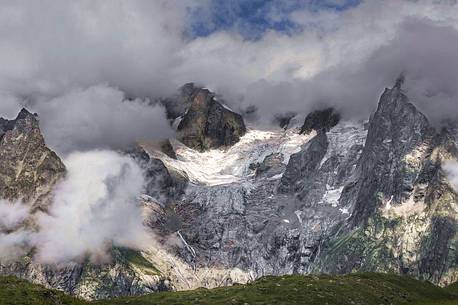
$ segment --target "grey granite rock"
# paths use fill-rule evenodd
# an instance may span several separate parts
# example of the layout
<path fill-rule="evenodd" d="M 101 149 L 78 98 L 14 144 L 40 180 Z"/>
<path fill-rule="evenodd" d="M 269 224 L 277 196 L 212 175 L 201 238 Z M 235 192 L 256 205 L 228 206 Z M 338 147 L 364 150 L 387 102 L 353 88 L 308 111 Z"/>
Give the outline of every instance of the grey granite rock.
<path fill-rule="evenodd" d="M 243 120 L 241 116 L 225 107 L 219 102 L 215 100 L 213 93 L 206 89 L 198 89 L 192 97 L 192 102 L 179 124 L 177 130 L 177 139 L 186 145 L 200 151 L 204 151 L 213 148 L 217 148 L 225 146 L 230 146 L 239 141 L 240 137 L 245 134 L 246 128 Z"/>
<path fill-rule="evenodd" d="M 64 176 L 65 172 L 65 166 L 57 155 L 47 147 L 39 128 L 38 117 L 23 108 L 15 120 L 10 120 L 0 119 L 0 197 L 12 200 L 21 199 L 32 204 L 34 209 L 45 209 L 47 204 L 47 197 L 58 180 Z"/>

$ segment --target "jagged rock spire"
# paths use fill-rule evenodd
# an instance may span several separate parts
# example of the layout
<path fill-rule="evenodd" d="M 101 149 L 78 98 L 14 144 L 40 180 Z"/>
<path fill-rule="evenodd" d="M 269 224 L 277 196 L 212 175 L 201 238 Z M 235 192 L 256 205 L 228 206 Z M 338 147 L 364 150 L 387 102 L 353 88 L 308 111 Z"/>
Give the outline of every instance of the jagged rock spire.
<path fill-rule="evenodd" d="M 355 210 L 352 216 L 353 225 L 364 224 L 376 211 L 383 200 L 392 198 L 393 202 L 400 202 L 407 199 L 422 168 L 420 164 L 409 163 L 405 162 L 406 156 L 414 152 L 420 147 L 429 147 L 433 141 L 435 133 L 427 118 L 410 102 L 408 98 L 400 89 L 405 77 L 401 74 L 392 89 L 386 89 L 380 99 L 377 110 L 371 118 L 365 145 L 358 167 L 361 176 L 352 188 L 356 188 L 355 197 Z"/>
<path fill-rule="evenodd" d="M 30 113 L 27 109 L 23 108 L 14 120 L 10 120 L 0 119 L 0 197 L 8 199 L 22 199 L 38 208 L 42 208 L 47 196 L 56 182 L 65 174 L 65 166 L 57 155 L 46 146 L 44 138 L 40 131 L 38 119 L 37 115 Z"/>
<path fill-rule="evenodd" d="M 393 88 L 399 89 L 399 91 L 402 87 L 405 81 L 405 75 L 403 71 L 398 77 L 396 80 L 395 84 Z"/>

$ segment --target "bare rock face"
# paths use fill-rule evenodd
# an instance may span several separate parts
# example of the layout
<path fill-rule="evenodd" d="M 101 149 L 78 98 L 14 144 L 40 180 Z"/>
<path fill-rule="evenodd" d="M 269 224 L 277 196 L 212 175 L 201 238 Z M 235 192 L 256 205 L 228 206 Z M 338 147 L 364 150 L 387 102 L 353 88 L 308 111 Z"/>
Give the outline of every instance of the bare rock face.
<path fill-rule="evenodd" d="M 451 186 L 442 168 L 443 160 L 457 160 L 457 130 L 452 128 L 438 133 L 432 128 L 426 117 L 412 105 L 402 90 L 402 79 L 391 89 L 386 89 L 381 98 L 377 110 L 371 119 L 364 149 L 358 162 L 355 175 L 347 182 L 338 203 L 352 208 L 352 213 L 348 221 L 336 227 L 334 233 L 328 236 L 321 249 L 321 256 L 316 262 L 316 270 L 334 273 L 347 273 L 355 270 L 393 272 L 410 275 L 438 283 L 448 283 L 458 280 L 457 242 L 458 196 Z"/>
<path fill-rule="evenodd" d="M 144 144 L 134 146 L 129 150 L 127 152 L 141 167 L 144 171 L 146 180 L 145 191 L 146 194 L 164 205 L 171 201 L 179 199 L 184 193 L 184 191 L 188 183 L 188 178 L 182 173 L 168 169 L 160 159 L 156 158 L 153 154 L 162 150 L 162 146 L 158 147 L 154 145 Z M 167 142 L 171 150 L 173 151 L 171 144 Z"/>
<path fill-rule="evenodd" d="M 307 143 L 301 150 L 301 151 L 291 156 L 290 161 L 280 181 L 279 190 L 285 193 L 290 192 L 294 193 L 303 189 L 306 184 L 310 183 L 309 178 L 313 178 L 313 174 L 320 166 L 321 161 L 326 153 L 329 143 L 325 132 L 321 132 Z"/>
<path fill-rule="evenodd" d="M 245 134 L 246 128 L 242 116 L 230 110 L 215 98 L 215 94 L 207 89 L 200 88 L 191 83 L 187 83 L 178 90 L 177 94 L 171 97 L 160 100 L 166 109 L 167 117 L 175 128 L 177 128 L 177 139 L 186 145 L 199 151 L 204 151 L 210 149 L 233 145 Z"/>
<path fill-rule="evenodd" d="M 326 109 L 314 111 L 308 114 L 301 129 L 300 133 L 305 134 L 309 133 L 313 130 L 320 132 L 326 132 L 336 125 L 337 125 L 340 120 L 340 114 L 336 112 L 333 108 L 326 108 Z"/>
<path fill-rule="evenodd" d="M 190 147 L 200 151 L 204 151 L 209 149 L 232 145 L 239 141 L 240 137 L 245 134 L 246 128 L 242 116 L 226 108 L 222 104 L 215 100 L 213 93 L 206 89 L 196 89 L 192 95 L 192 102 L 183 117 L 177 128 L 178 133 L 177 137 L 181 142 Z"/>
<path fill-rule="evenodd" d="M 355 186 L 347 187 L 345 192 L 357 192 L 354 212 L 352 218 L 353 223 L 357 225 L 364 222 L 382 205 L 381 201 L 390 199 L 394 202 L 400 202 L 408 199 L 413 191 L 415 185 L 427 163 L 422 159 L 431 153 L 435 132 L 424 115 L 420 112 L 408 101 L 408 97 L 402 92 L 401 83 L 397 83 L 392 89 L 386 89 L 382 95 L 377 110 L 370 120 L 368 133 L 365 146 L 358 167 L 362 175 Z"/>
<path fill-rule="evenodd" d="M 23 108 L 15 120 L 8 120 L 0 119 L 0 197 L 13 200 L 20 199 L 34 204 L 34 208 L 43 208 L 46 203 L 46 198 L 57 181 L 65 175 L 65 166 L 57 155 L 46 146 L 44 139 L 40 131 L 38 120 L 36 115 L 32 114 Z"/>
<path fill-rule="evenodd" d="M 193 101 L 193 98 L 200 89 L 193 84 L 195 83 L 188 83 L 179 88 L 178 92 L 174 96 L 160 100 L 161 103 L 166 109 L 167 118 L 172 121 L 180 117 L 184 116 L 187 110 L 191 105 Z"/>

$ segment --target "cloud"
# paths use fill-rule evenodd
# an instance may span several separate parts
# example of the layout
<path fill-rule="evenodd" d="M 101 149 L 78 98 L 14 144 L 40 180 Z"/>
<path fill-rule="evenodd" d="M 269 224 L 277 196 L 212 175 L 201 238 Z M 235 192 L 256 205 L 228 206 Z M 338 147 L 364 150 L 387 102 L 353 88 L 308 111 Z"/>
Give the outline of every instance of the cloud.
<path fill-rule="evenodd" d="M 30 235 L 30 231 L 18 227 L 30 216 L 30 207 L 20 202 L 11 202 L 1 199 L 0 200 L 0 259 L 5 260 L 13 259 L 26 253 L 28 248 L 28 238 Z"/>
<path fill-rule="evenodd" d="M 5 200 L 0 199 L 0 228 L 9 229 L 13 229 L 23 221 L 28 216 L 30 211 L 28 206 L 20 202 L 12 203 Z"/>
<path fill-rule="evenodd" d="M 454 161 L 445 161 L 442 166 L 447 176 L 448 180 L 454 189 L 458 192 L 458 162 Z"/>
<path fill-rule="evenodd" d="M 133 100 L 126 99 L 125 94 L 118 89 L 103 85 L 97 85 L 84 89 L 74 89 L 61 96 L 49 100 L 36 102 L 30 109 L 40 113 L 41 125 L 48 144 L 59 152 L 66 153 L 76 150 L 87 150 L 97 148 L 121 148 L 137 140 L 142 140 L 173 137 L 174 134 L 165 116 L 165 109 L 159 105 L 150 105 L 148 100 L 137 99 Z"/>
<path fill-rule="evenodd" d="M 251 104 L 257 105 L 262 118 L 277 112 L 297 111 L 307 112 L 314 108 L 334 105 L 341 109 L 347 117 L 359 117 L 366 118 L 373 109 L 384 87 L 391 86 L 399 73 L 405 72 L 408 79 L 409 93 L 418 104 L 433 116 L 437 116 L 450 113 L 450 106 L 442 113 L 436 115 L 437 105 L 446 101 L 437 102 L 443 95 L 454 91 L 455 56 L 458 52 L 455 35 L 458 24 L 454 17 L 458 12 L 456 3 L 424 1 L 367 1 L 356 7 L 340 12 L 329 10 L 320 11 L 300 10 L 291 14 L 291 19 L 303 26 L 303 31 L 292 35 L 274 31 L 268 32 L 259 40 L 249 41 L 232 32 L 220 32 L 191 41 L 183 51 L 187 60 L 183 62 L 181 76 L 186 76 L 199 67 L 200 71 L 194 78 L 222 93 L 229 100 L 243 108 Z M 432 89 L 426 92 L 436 92 L 434 100 L 423 91 L 427 82 Z M 456 93 L 449 98 L 449 103 L 456 111 Z M 435 66 L 434 62 L 440 59 L 440 63 L 450 63 Z M 428 107 L 432 102 L 436 106 Z M 452 76 L 449 81 L 446 76 Z"/>
<path fill-rule="evenodd" d="M 36 261 L 47 263 L 56 263 L 74 261 L 78 261 L 87 256 L 94 262 L 105 261 L 109 256 L 109 252 L 112 246 L 120 246 L 141 249 L 150 246 L 152 242 L 152 235 L 143 224 L 143 219 L 137 197 L 142 191 L 144 183 L 142 172 L 138 165 L 130 158 L 111 151 L 74 152 L 64 160 L 68 170 L 67 177 L 55 189 L 53 202 L 48 214 L 39 214 L 36 219 L 40 230 L 31 236 L 32 244 L 37 247 Z"/>
<path fill-rule="evenodd" d="M 310 5 L 317 7 L 316 1 L 306 1 L 304 5 L 296 5 L 294 1 L 287 1 L 288 9 L 282 9 L 279 1 L 263 7 L 260 13 L 269 25 L 279 21 L 297 25 L 296 31 L 282 31 L 281 27 L 269 26 L 258 39 L 248 40 L 234 27 L 218 29 L 205 37 L 186 36 L 191 25 L 200 22 L 204 24 L 213 23 L 214 1 L 195 0 L 175 1 L 114 1 L 109 3 L 89 1 L 47 1 L 38 3 L 27 1 L 8 1 L 3 3 L 0 18 L 0 65 L 0 90 L 24 103 L 33 104 L 40 113 L 43 125 L 59 117 L 47 103 L 55 104 L 57 99 L 63 104 L 79 92 L 95 92 L 97 87 L 104 86 L 123 92 L 129 97 L 153 98 L 170 94 L 183 83 L 194 81 L 219 92 L 235 110 L 256 104 L 261 117 L 267 117 L 276 112 L 298 111 L 306 112 L 323 104 L 335 104 L 349 115 L 368 116 L 384 87 L 391 85 L 402 67 L 420 89 L 408 88 L 416 96 L 425 96 L 434 97 L 454 108 L 455 92 L 448 84 L 454 81 L 453 73 L 456 50 L 454 33 L 458 25 L 455 17 L 458 13 L 458 5 L 450 1 L 405 1 L 401 0 L 367 1 L 348 7 L 343 1 L 328 1 L 324 9 L 310 9 Z M 243 23 L 232 10 L 241 11 L 238 3 L 235 7 L 228 6 L 232 25 Z M 113 143 L 117 129 L 105 135 L 109 143 L 99 142 L 103 148 Z M 61 139 L 70 134 L 56 136 L 57 129 L 46 128 L 51 138 Z M 97 142 L 83 144 L 78 134 L 75 143 L 81 143 L 83 148 L 94 146 Z M 443 85 L 436 86 L 447 74 L 453 77 Z M 163 136 L 158 125 L 150 135 Z M 137 125 L 133 124 L 133 133 L 126 132 L 128 136 L 137 136 Z M 334 9 L 342 5 L 347 8 L 342 11 Z M 135 123 L 130 116 L 123 121 Z M 70 121 L 78 124 L 78 115 Z M 440 65 L 431 64 L 439 57 Z M 86 124 L 83 117 L 78 125 Z M 61 122 L 48 124 L 62 126 Z M 192 14 L 197 10 L 205 14 Z M 125 99 L 118 98 L 120 104 Z"/>
<path fill-rule="evenodd" d="M 30 236 L 30 232 L 25 230 L 21 230 L 8 233 L 0 233 L 0 258 L 5 262 L 10 260 L 14 260 L 14 259 L 23 255 L 27 253 L 28 248 L 28 237 Z"/>
<path fill-rule="evenodd" d="M 0 74 L 0 83 L 3 89 L 8 89 L 24 96 L 33 96 L 39 94 L 58 95 L 73 87 L 86 87 L 102 82 L 121 87 L 123 91 L 150 92 L 157 90 L 161 92 L 168 83 L 166 71 L 177 59 L 175 55 L 182 45 L 181 33 L 184 26 L 186 7 L 191 5 L 191 1 L 127 1 L 97 2 L 85 0 L 81 1 L 58 1 L 46 0 L 39 3 L 27 1 L 2 1 L 2 12 L 0 16 L 0 35 L 2 42 L 0 49 L 0 62 L 3 68 Z"/>
<path fill-rule="evenodd" d="M 64 161 L 67 168 L 66 177 L 56 187 L 52 195 L 52 202 L 48 211 L 30 214 L 29 207 L 21 203 L 11 203 L 1 200 L 0 205 L 0 258 L 6 260 L 25 255 L 31 248 L 35 248 L 34 260 L 39 263 L 54 264 L 80 262 L 88 258 L 94 263 L 103 263 L 109 261 L 112 247 L 126 247 L 134 249 L 145 249 L 154 245 L 154 234 L 144 224 L 144 218 L 138 197 L 143 191 L 145 185 L 144 174 L 137 163 L 129 157 L 107 150 L 94 150 L 87 152 L 73 152 Z M 16 229 L 26 219 L 33 219 L 33 227 Z"/>
<path fill-rule="evenodd" d="M 13 119 L 15 118 L 22 107 L 22 103 L 20 99 L 13 95 L 5 92 L 0 91 L 0 117 L 2 117 L 8 119 Z"/>

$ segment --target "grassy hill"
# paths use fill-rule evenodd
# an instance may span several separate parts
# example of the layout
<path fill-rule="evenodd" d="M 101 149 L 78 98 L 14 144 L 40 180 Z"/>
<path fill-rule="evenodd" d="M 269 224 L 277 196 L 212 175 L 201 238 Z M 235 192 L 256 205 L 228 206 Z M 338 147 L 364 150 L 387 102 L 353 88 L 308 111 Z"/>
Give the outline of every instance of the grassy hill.
<path fill-rule="evenodd" d="M 411 278 L 394 275 L 369 273 L 340 276 L 300 276 L 296 275 L 279 277 L 269 276 L 247 285 L 239 285 L 208 290 L 204 289 L 182 292 L 167 292 L 135 297 L 130 297 L 89 302 L 70 297 L 56 291 L 44 288 L 13 277 L 0 277 L 0 305 L 49 305 L 53 304 L 86 305 L 105 305 L 136 304 L 155 305 L 166 304 L 170 305 L 203 304 L 213 305 L 222 304 L 258 305 L 262 304 L 289 305 L 299 304 L 322 305 L 358 305 L 404 304 L 427 305 L 447 305 L 458 304 L 458 284 L 445 288 L 440 288 L 429 283 L 416 280 Z"/>

